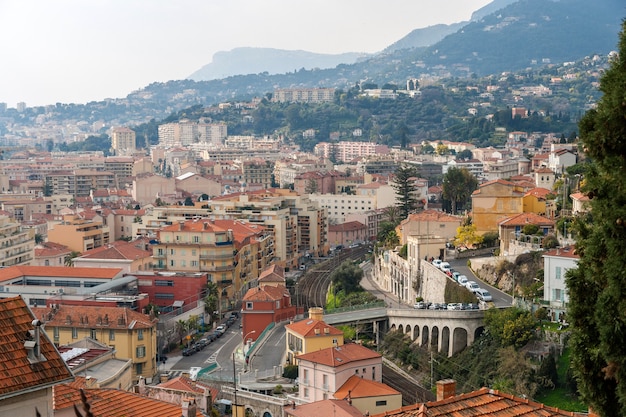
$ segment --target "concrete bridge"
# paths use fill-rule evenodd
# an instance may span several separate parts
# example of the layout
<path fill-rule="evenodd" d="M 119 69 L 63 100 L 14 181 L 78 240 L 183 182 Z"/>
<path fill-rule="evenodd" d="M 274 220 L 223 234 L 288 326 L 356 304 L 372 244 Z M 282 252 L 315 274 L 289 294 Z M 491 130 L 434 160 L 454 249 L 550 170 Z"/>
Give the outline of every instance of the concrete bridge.
<path fill-rule="evenodd" d="M 484 310 L 441 310 L 374 308 L 326 315 L 323 320 L 332 325 L 373 323 L 373 331 L 376 336 L 376 342 L 380 343 L 380 334 L 384 335 L 388 330 L 397 330 L 408 335 L 414 342 L 421 346 L 427 346 L 440 352 L 445 352 L 450 356 L 462 350 L 473 343 L 476 338 L 484 329 Z"/>

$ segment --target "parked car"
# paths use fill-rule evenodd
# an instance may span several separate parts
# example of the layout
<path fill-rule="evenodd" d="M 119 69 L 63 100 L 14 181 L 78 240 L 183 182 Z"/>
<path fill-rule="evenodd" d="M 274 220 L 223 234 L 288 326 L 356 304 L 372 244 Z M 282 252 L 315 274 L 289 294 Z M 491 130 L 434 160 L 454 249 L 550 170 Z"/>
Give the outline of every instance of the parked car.
<path fill-rule="evenodd" d="M 461 274 L 457 271 L 453 271 L 452 273 L 452 277 L 454 280 L 458 282 L 458 278 Z"/>
<path fill-rule="evenodd" d="M 442 260 L 438 259 L 434 259 L 432 262 L 432 263 L 435 267 L 440 268 L 440 266 L 442 262 Z"/>
<path fill-rule="evenodd" d="M 467 276 L 463 275 L 459 275 L 457 279 L 458 284 L 464 286 L 468 281 L 468 280 Z"/>
<path fill-rule="evenodd" d="M 461 310 L 461 303 L 450 303 L 448 304 L 447 305 L 447 310 Z"/>
<path fill-rule="evenodd" d="M 225 325 L 220 325 L 214 330 L 219 333 L 221 334 L 219 335 L 223 335 L 226 331 L 226 329 L 227 329 Z"/>
<path fill-rule="evenodd" d="M 188 347 L 190 348 L 184 348 L 182 351 L 182 355 L 185 356 L 190 356 L 194 354 L 196 352 L 194 348 Z"/>
<path fill-rule="evenodd" d="M 468 290 L 473 293 L 480 288 L 478 284 L 474 281 L 468 281 L 465 285 Z"/>
<path fill-rule="evenodd" d="M 441 265 L 440 263 L 439 268 L 445 272 L 446 270 L 450 270 L 451 268 L 449 262 L 441 262 Z"/>
<path fill-rule="evenodd" d="M 428 307 L 427 303 L 421 301 L 416 303 L 415 302 L 414 307 L 416 309 L 426 309 Z"/>
<path fill-rule="evenodd" d="M 492 301 L 493 299 L 491 294 L 487 290 L 482 288 L 478 288 L 475 292 L 476 295 L 479 300 L 486 302 Z"/>

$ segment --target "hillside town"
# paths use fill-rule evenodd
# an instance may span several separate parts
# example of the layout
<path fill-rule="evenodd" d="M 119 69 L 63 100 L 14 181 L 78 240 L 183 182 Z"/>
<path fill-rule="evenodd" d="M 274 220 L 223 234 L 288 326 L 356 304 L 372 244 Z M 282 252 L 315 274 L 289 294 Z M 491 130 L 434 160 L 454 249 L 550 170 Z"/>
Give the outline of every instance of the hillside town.
<path fill-rule="evenodd" d="M 567 221 L 588 211 L 588 198 L 579 191 L 582 176 L 568 171 L 586 158 L 577 145 L 550 134 L 537 137 L 533 132 L 501 131 L 505 146 L 481 148 L 469 143 L 442 140 L 417 144 L 401 149 L 359 140 L 359 131 L 353 131 L 353 139 L 319 143 L 307 153 L 277 137 L 231 136 L 225 123 L 182 121 L 159 125 L 159 143 L 145 150 L 137 146 L 136 132 L 127 127 L 110 128 L 113 157 L 97 152 L 67 153 L 26 146 L 7 148 L 0 163 L 1 203 L 0 310 L 3 317 L 2 337 L 11 347 L 4 355 L 5 378 L 0 399 L 2 414 L 72 416 L 74 404 L 87 403 L 96 416 L 116 416 L 114 409 L 136 410 L 134 415 L 182 416 L 221 415 L 245 416 L 376 415 L 428 415 L 452 407 L 465 410 L 465 415 L 493 415 L 490 410 L 506 408 L 511 414 L 549 408 L 554 416 L 576 415 L 487 387 L 460 394 L 453 379 L 432 380 L 423 397 L 410 401 L 397 389 L 387 385 L 382 353 L 344 336 L 344 331 L 326 320 L 329 307 L 304 296 L 306 278 L 316 274 L 316 268 L 341 257 L 360 262 L 370 286 L 389 310 L 371 325 L 376 341 L 392 330 L 408 334 L 412 341 L 452 356 L 470 345 L 481 328 L 483 311 L 516 303 L 516 279 L 481 283 L 487 290 L 504 294 L 499 300 L 485 299 L 484 287 L 475 301 L 476 311 L 458 312 L 474 331 L 450 334 L 412 322 L 419 309 L 465 309 L 465 304 L 449 302 L 445 289 L 449 282 L 466 284 L 446 261 L 473 256 L 492 264 L 532 251 L 544 251 L 543 298 L 537 301 L 553 322 L 564 323 L 568 300 L 562 272 L 577 265 Z M 394 244 L 380 246 L 381 234 L 402 202 L 397 184 L 398 166 L 412 169 L 408 182 L 415 204 L 408 216 L 393 223 Z M 475 190 L 451 209 L 444 179 L 450 172 L 467 172 L 476 182 Z M 494 245 L 484 248 L 460 236 L 470 217 L 474 235 L 497 235 Z M 333 93 L 289 90 L 289 95 L 319 102 Z M 271 360 L 264 346 L 280 331 Z M 282 370 L 294 366 L 298 377 L 286 378 Z M 526 118 L 526 109 L 515 106 L 511 115 Z M 358 320 L 332 319 L 359 328 Z M 315 290 L 324 298 L 329 285 Z M 548 235 L 558 242 L 548 247 Z"/>

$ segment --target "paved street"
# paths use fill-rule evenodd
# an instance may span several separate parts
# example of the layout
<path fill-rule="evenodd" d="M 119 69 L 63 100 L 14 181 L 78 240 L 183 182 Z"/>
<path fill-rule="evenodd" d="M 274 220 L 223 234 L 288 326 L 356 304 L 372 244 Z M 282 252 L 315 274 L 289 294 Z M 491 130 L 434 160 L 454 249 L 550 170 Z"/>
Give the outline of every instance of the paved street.
<path fill-rule="evenodd" d="M 286 331 L 285 326 L 288 322 L 283 322 L 276 325 L 276 326 L 266 337 L 254 355 L 250 358 L 250 362 L 249 366 L 251 370 L 263 371 L 272 369 L 276 366 L 280 366 L 284 364 L 284 358 L 286 346 L 285 341 L 285 337 Z"/>

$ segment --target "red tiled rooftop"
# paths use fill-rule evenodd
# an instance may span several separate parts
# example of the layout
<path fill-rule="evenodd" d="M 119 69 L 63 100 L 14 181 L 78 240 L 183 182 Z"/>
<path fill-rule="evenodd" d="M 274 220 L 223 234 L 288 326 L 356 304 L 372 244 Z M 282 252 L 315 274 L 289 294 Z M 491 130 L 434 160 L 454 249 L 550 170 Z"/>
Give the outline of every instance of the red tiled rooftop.
<path fill-rule="evenodd" d="M 247 291 L 243 298 L 244 301 L 274 301 L 281 300 L 284 296 L 289 294 L 288 293 L 285 286 L 280 285 L 276 286 L 266 285 L 265 286 L 252 288 Z"/>
<path fill-rule="evenodd" d="M 353 375 L 335 392 L 334 397 L 338 399 L 355 398 L 363 398 L 377 396 L 400 395 L 400 392 L 383 383 L 367 379 L 362 378 L 356 375 Z"/>
<path fill-rule="evenodd" d="M 49 308 L 38 308 L 37 313 L 48 328 L 57 327 L 93 328 L 95 325 L 112 329 L 124 329 L 128 330 L 137 329 L 147 329 L 155 326 L 157 319 L 153 319 L 148 315 L 123 307 L 83 306 L 66 306 L 60 303 L 55 309 Z"/>
<path fill-rule="evenodd" d="M 289 416 L 300 417 L 306 417 L 317 416 L 321 417 L 326 416 L 331 417 L 363 417 L 363 413 L 347 402 L 343 400 L 328 400 L 317 401 L 312 403 L 300 405 L 296 407 L 285 407 L 285 414 Z"/>
<path fill-rule="evenodd" d="M 322 321 L 311 319 L 306 319 L 286 325 L 286 328 L 298 335 L 305 337 L 309 337 L 325 335 L 339 335 L 344 333 L 342 331 Z M 319 334 L 315 332 L 316 329 L 319 330 Z M 325 329 L 329 329 L 327 334 Z"/>
<path fill-rule="evenodd" d="M 374 415 L 371 417 L 428 417 L 451 416 L 478 417 L 508 417 L 513 416 L 536 417 L 582 417 L 588 414 L 576 413 L 557 409 L 546 405 L 487 388 L 465 394 L 454 396 L 441 400 L 417 404 Z"/>
<path fill-rule="evenodd" d="M 301 361 L 307 361 L 331 367 L 339 367 L 353 362 L 371 359 L 381 358 L 381 354 L 373 351 L 358 344 L 351 343 L 340 346 L 332 347 L 313 352 L 303 354 L 297 356 L 297 359 Z"/>
<path fill-rule="evenodd" d="M 528 224 L 533 224 L 539 226 L 554 226 L 555 222 L 552 220 L 534 213 L 521 213 L 507 218 L 499 222 L 499 225 L 508 227 L 519 226 L 524 226 Z"/>
<path fill-rule="evenodd" d="M 45 359 L 33 363 L 29 362 L 27 350 L 24 344 L 30 331 L 34 330 L 33 322 L 36 318 L 30 310 L 22 298 L 19 297 L 0 299 L 0 339 L 2 343 L 0 347 L 0 395 L 0 400 L 38 389 L 44 389 L 60 382 L 68 382 L 73 379 L 73 375 L 56 349 L 43 330 L 39 331 L 40 337 L 39 345 L 42 355 Z"/>
<path fill-rule="evenodd" d="M 103 417 L 180 417 L 182 413 L 181 406 L 121 390 L 113 389 L 96 388 L 92 389 L 82 389 L 90 406 L 90 411 L 94 416 Z M 82 410 L 80 390 L 79 384 L 59 384 L 53 388 L 54 402 L 54 408 L 56 412 L 73 407 L 75 403 L 81 412 Z M 202 417 L 203 415 L 199 407 L 196 412 L 196 417 Z"/>

